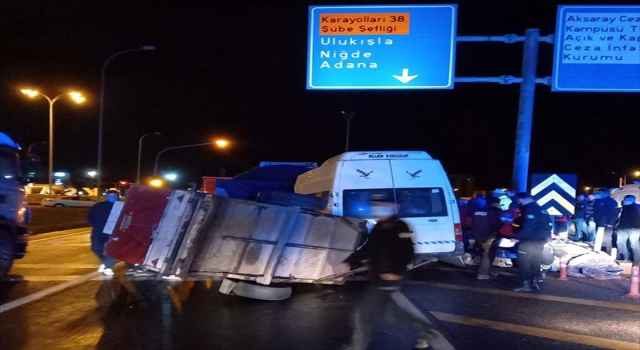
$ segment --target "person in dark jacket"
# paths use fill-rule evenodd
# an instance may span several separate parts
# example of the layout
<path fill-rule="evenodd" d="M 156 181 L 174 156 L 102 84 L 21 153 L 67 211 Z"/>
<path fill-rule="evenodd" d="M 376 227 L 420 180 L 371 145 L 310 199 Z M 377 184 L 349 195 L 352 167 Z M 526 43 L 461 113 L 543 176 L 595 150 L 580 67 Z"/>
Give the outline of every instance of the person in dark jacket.
<path fill-rule="evenodd" d="M 518 256 L 522 285 L 514 290 L 520 292 L 530 292 L 540 289 L 539 280 L 540 280 L 543 249 L 546 242 L 550 239 L 552 227 L 551 219 L 548 213 L 539 206 L 531 195 L 525 192 L 517 193 L 518 200 L 522 208 L 522 221 L 521 225 L 516 233 L 516 238 L 519 242 L 518 251 Z"/>
<path fill-rule="evenodd" d="M 486 206 L 482 209 L 478 210 L 473 214 L 472 221 L 472 230 L 476 245 L 480 246 L 481 252 L 481 260 L 478 271 L 477 279 L 483 280 L 495 278 L 495 275 L 490 274 L 490 269 L 496 254 L 497 246 L 496 241 L 499 235 L 499 231 L 503 225 L 501 218 L 500 199 L 495 197 L 490 197 Z"/>
<path fill-rule="evenodd" d="M 594 205 L 597 198 L 597 194 L 588 194 L 587 197 L 585 209 L 585 220 L 586 234 L 585 241 L 593 244 L 595 239 L 595 231 L 596 229 L 594 215 Z"/>
<path fill-rule="evenodd" d="M 638 207 L 635 202 L 635 196 L 631 195 L 626 195 L 623 199 L 621 212 L 617 224 L 617 245 L 619 254 L 622 255 L 622 259 L 630 261 L 635 260 L 634 265 L 640 262 L 640 215 Z"/>
<path fill-rule="evenodd" d="M 586 230 L 585 219 L 586 210 L 587 206 L 587 200 L 583 194 L 577 194 L 574 205 L 574 214 L 570 218 L 568 225 L 568 231 L 572 240 L 576 242 L 580 242 L 585 238 L 589 236 Z M 572 227 L 574 233 L 571 237 Z"/>
<path fill-rule="evenodd" d="M 105 201 L 94 204 L 89 211 L 87 219 L 88 223 L 92 226 L 91 239 L 91 249 L 96 256 L 100 259 L 101 263 L 98 271 L 108 276 L 112 276 L 114 274 L 112 269 L 115 264 L 115 259 L 109 257 L 104 254 L 104 247 L 109 238 L 109 234 L 103 233 L 105 227 L 112 208 L 115 202 L 119 201 L 119 192 L 114 190 L 110 190 L 106 192 Z"/>
<path fill-rule="evenodd" d="M 609 189 L 601 189 L 597 192 L 599 198 L 594 201 L 594 218 L 596 226 L 596 233 L 599 228 L 604 228 L 604 234 L 602 242 L 602 251 L 609 253 L 611 252 L 611 248 L 615 246 L 617 240 L 614 236 L 613 229 L 619 214 L 618 204 L 611 196 Z"/>
<path fill-rule="evenodd" d="M 475 211 L 481 209 L 485 207 L 487 202 L 486 201 L 484 194 L 480 193 L 478 193 L 475 197 L 468 201 L 467 205 L 467 209 L 468 215 L 472 216 Z"/>
<path fill-rule="evenodd" d="M 414 254 L 412 238 L 413 234 L 407 224 L 396 216 L 398 208 L 394 202 L 393 196 L 386 193 L 373 193 L 371 199 L 371 212 L 378 219 L 370 234 L 368 240 L 362 248 L 349 256 L 344 262 L 352 266 L 365 262 L 369 267 L 371 275 L 371 282 L 364 295 L 359 301 L 353 320 L 353 327 L 354 331 L 351 343 L 343 349 L 366 349 L 370 342 L 372 333 L 377 321 L 384 318 L 386 312 L 393 312 L 400 322 L 412 325 L 419 329 L 419 339 L 415 345 L 415 349 L 425 349 L 430 347 L 430 343 L 448 343 L 440 333 L 434 330 L 429 322 L 419 309 L 402 293 L 401 289 L 407 270 L 407 265 L 413 260 Z M 445 346 L 443 348 L 454 348 Z"/>

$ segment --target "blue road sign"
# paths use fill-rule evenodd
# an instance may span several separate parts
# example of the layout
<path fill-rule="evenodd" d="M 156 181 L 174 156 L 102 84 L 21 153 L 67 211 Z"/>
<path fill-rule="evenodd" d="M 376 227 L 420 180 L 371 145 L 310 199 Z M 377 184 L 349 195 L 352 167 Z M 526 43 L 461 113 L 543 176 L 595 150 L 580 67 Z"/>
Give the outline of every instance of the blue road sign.
<path fill-rule="evenodd" d="M 583 92 L 640 92 L 640 5 L 582 5 L 568 6 L 560 5 L 558 9 L 556 26 L 552 86 L 552 91 Z"/>
<path fill-rule="evenodd" d="M 577 179 L 577 175 L 573 174 L 532 174 L 532 184 L 531 195 L 535 198 L 536 202 L 551 215 L 559 216 L 564 215 L 572 215 L 575 210 L 574 205 L 576 193 Z"/>
<path fill-rule="evenodd" d="M 307 89 L 453 89 L 457 5 L 411 5 L 313 6 L 309 7 L 309 28 L 307 74 Z"/>

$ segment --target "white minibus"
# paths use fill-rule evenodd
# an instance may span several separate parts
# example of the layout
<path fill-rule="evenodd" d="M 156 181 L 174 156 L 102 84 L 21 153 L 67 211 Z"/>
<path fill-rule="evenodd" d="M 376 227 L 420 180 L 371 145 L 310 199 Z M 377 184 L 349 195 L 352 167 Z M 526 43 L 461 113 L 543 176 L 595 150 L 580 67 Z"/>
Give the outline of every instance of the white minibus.
<path fill-rule="evenodd" d="M 414 251 L 419 258 L 459 258 L 464 252 L 459 212 L 455 195 L 447 176 L 440 162 L 423 151 L 365 151 L 361 152 L 347 152 L 329 159 L 319 167 L 298 176 L 294 189 L 297 194 L 312 194 L 327 200 L 327 208 L 323 211 L 333 215 L 365 219 L 373 226 L 375 219 L 370 213 L 369 200 L 372 193 L 384 193 L 393 197 L 398 205 L 398 216 L 408 223 L 414 234 Z"/>

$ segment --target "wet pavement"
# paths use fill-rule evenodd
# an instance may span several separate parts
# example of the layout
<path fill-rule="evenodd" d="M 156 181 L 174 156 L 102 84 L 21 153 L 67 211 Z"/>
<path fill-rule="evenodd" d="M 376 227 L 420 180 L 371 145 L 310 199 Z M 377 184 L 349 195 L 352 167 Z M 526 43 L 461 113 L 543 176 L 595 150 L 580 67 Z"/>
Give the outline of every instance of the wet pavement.
<path fill-rule="evenodd" d="M 12 281 L 0 281 L 0 349 L 197 349 L 336 350 L 348 344 L 353 333 L 352 316 L 367 283 L 356 277 L 343 286 L 327 285 L 293 284 L 293 297 L 283 301 L 261 301 L 219 293 L 220 280 L 209 279 L 178 281 L 157 280 L 153 277 L 126 277 L 120 267 L 114 277 L 99 277 L 94 271 L 95 257 L 83 253 L 88 250 L 88 239 L 84 233 L 62 239 L 55 238 L 31 245 L 37 255 L 16 264 Z M 518 293 L 510 291 L 516 278 L 517 268 L 500 268 L 498 279 L 485 281 L 475 279 L 475 267 L 460 268 L 437 262 L 415 270 L 404 292 L 443 335 L 458 349 L 640 349 L 640 300 L 626 297 L 630 282 L 628 278 L 604 281 L 587 278 L 572 278 L 560 282 L 552 273 L 538 293 Z M 381 350 L 411 349 L 417 336 L 414 330 L 396 323 L 393 318 L 386 318 L 376 325 L 370 349 Z M 73 281 L 79 276 L 86 276 L 87 280 L 62 291 L 8 310 L 1 307 L 59 284 Z"/>

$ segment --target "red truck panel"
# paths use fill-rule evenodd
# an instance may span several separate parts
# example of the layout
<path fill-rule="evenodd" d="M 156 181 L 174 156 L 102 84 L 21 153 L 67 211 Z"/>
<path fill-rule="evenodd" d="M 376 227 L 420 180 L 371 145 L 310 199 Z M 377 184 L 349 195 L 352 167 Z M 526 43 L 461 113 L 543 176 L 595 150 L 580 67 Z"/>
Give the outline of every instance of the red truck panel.
<path fill-rule="evenodd" d="M 166 188 L 152 188 L 139 186 L 141 187 L 133 187 L 128 191 L 126 200 L 113 232 L 105 247 L 105 254 L 116 259 L 132 264 L 141 264 L 144 260 L 152 240 L 153 234 L 155 227 L 162 217 L 166 207 L 171 190 Z"/>

